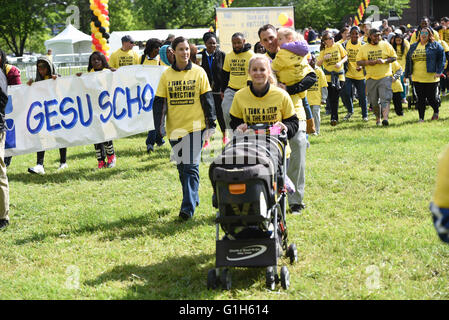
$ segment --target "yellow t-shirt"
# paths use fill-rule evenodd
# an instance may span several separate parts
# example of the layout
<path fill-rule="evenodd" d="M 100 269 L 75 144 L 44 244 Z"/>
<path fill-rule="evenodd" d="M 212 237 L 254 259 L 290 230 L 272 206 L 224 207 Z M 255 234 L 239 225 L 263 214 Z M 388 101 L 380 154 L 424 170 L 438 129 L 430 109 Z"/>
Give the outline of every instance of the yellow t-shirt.
<path fill-rule="evenodd" d="M 346 50 L 342 46 L 341 44 L 335 43 L 332 47 L 328 48 L 327 47 L 322 50 L 319 55 L 318 60 L 323 60 L 323 65 L 324 69 L 330 72 L 339 72 L 344 70 L 344 64 L 342 64 L 340 68 L 336 69 L 335 64 L 341 61 L 347 54 Z M 324 60 L 324 55 L 331 54 L 331 58 L 325 61 Z M 343 73 L 339 77 L 340 82 L 346 80 Z M 326 75 L 327 82 L 331 82 L 331 75 Z"/>
<path fill-rule="evenodd" d="M 395 80 L 394 78 L 392 84 L 392 89 L 393 93 L 402 92 L 403 92 L 403 87 L 400 79 Z M 392 68 L 392 73 L 394 74 L 399 70 L 403 70 L 401 66 L 398 61 L 396 61 L 391 64 Z"/>
<path fill-rule="evenodd" d="M 396 47 L 397 60 L 401 66 L 401 67 L 403 71 L 405 70 L 406 62 L 406 57 L 410 47 L 410 44 L 404 40 L 404 49 L 402 53 L 401 47 L 402 46 L 398 45 Z"/>
<path fill-rule="evenodd" d="M 439 161 L 436 180 L 436 187 L 434 192 L 433 199 L 434 204 L 441 208 L 449 208 L 449 145 L 441 156 Z"/>
<path fill-rule="evenodd" d="M 323 87 L 327 87 L 328 86 L 325 75 L 321 68 L 317 67 L 314 70 L 317 76 L 317 80 L 307 91 L 307 98 L 310 106 L 318 105 L 319 106 L 321 105 L 322 97 L 321 91 Z"/>
<path fill-rule="evenodd" d="M 237 118 L 241 119 L 248 124 L 258 124 L 260 123 L 273 124 L 284 119 L 287 119 L 291 117 L 295 114 L 293 103 L 287 92 L 275 86 L 271 85 L 268 91 L 263 97 L 256 97 L 251 91 L 250 87 L 246 87 L 240 90 L 236 93 L 230 110 L 230 114 Z"/>
<path fill-rule="evenodd" d="M 164 71 L 160 79 L 156 95 L 163 98 L 167 98 L 167 107 L 166 128 L 168 139 L 178 139 L 192 132 L 205 129 L 205 119 L 204 114 L 200 100 L 201 95 L 211 90 L 207 76 L 203 68 L 192 63 L 192 68 L 188 70 L 176 71 L 171 67 Z"/>
<path fill-rule="evenodd" d="M 447 52 L 449 52 L 449 46 L 447 42 L 443 40 L 440 40 L 440 44 L 443 46 L 445 54 Z M 448 61 L 446 58 L 445 66 L 444 68 L 446 69 L 448 65 Z"/>
<path fill-rule="evenodd" d="M 154 65 L 159 66 L 157 65 L 162 65 L 161 61 L 155 57 L 154 59 L 150 59 L 146 56 L 142 65 Z M 139 59 L 139 63 L 141 61 L 142 57 L 142 55 Z"/>
<path fill-rule="evenodd" d="M 359 71 L 357 71 L 357 67 L 356 58 L 359 51 L 362 45 L 361 41 L 358 41 L 356 45 L 352 44 L 351 40 L 348 40 L 346 44 L 346 49 L 348 56 L 348 70 L 346 73 L 346 77 L 349 78 L 356 80 L 361 80 L 365 79 L 365 74 L 364 76 L 363 68 Z"/>
<path fill-rule="evenodd" d="M 410 39 L 410 45 L 415 43 L 419 41 L 420 40 L 419 35 L 417 38 L 416 32 L 417 34 L 416 30 L 412 35 Z M 439 33 L 437 31 L 433 30 L 434 38 L 435 41 L 440 41 Z"/>
<path fill-rule="evenodd" d="M 427 70 L 426 55 L 426 51 L 425 46 L 419 43 L 416 49 L 413 53 L 412 58 L 413 64 L 412 81 L 416 82 L 425 83 L 432 83 L 439 82 L 441 78 L 435 78 L 435 73 L 428 73 Z"/>
<path fill-rule="evenodd" d="M 372 60 L 392 58 L 391 57 L 397 58 L 396 52 L 393 48 L 389 43 L 384 41 L 380 41 L 377 45 L 373 45 L 368 43 L 362 46 L 359 51 L 356 58 L 357 61 Z M 366 75 L 366 79 L 371 79 L 378 80 L 387 77 L 392 76 L 391 66 L 388 62 L 384 64 L 377 64 L 373 66 L 365 65 Z"/>
<path fill-rule="evenodd" d="M 236 90 L 238 90 L 247 86 L 247 81 L 250 80 L 248 73 L 249 65 L 249 61 L 254 54 L 253 50 L 248 50 L 248 51 L 237 54 L 233 51 L 226 54 L 223 66 L 223 70 L 230 73 L 229 81 L 228 86 Z"/>
<path fill-rule="evenodd" d="M 280 49 L 275 58 L 272 62 L 272 68 L 276 75 L 279 81 L 287 85 L 292 85 L 303 80 L 306 75 L 314 71 L 310 66 L 307 59 L 307 55 L 303 57 L 296 54 L 285 49 Z M 306 91 L 297 94 L 302 100 L 306 95 Z"/>
<path fill-rule="evenodd" d="M 137 52 L 133 50 L 125 51 L 124 52 L 121 48 L 111 54 L 109 62 L 110 67 L 117 69 L 118 68 L 124 66 L 131 65 L 140 64 L 139 56 Z"/>
<path fill-rule="evenodd" d="M 448 43 L 449 43 L 449 29 L 441 29 L 442 32 L 443 30 L 442 35 L 444 36 L 440 37 L 440 40 L 442 40 Z"/>

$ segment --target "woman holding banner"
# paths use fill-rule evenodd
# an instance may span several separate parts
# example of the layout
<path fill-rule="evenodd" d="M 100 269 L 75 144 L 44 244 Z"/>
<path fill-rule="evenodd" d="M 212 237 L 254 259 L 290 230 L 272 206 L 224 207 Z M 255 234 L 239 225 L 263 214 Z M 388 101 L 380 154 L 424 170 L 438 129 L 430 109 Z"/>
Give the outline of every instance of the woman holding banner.
<path fill-rule="evenodd" d="M 196 208 L 199 204 L 199 166 L 203 141 L 211 136 L 214 132 L 216 119 L 213 96 L 206 73 L 203 69 L 190 61 L 190 49 L 188 40 L 183 37 L 178 37 L 171 43 L 175 58 L 171 67 L 164 71 L 160 79 L 153 106 L 153 112 L 155 129 L 165 136 L 163 120 L 166 114 L 166 129 L 168 138 L 173 150 L 174 158 L 176 162 L 183 193 L 183 198 L 179 214 L 180 218 L 184 221 L 191 219 Z"/>
<path fill-rule="evenodd" d="M 98 162 L 98 169 L 107 168 L 111 168 L 115 167 L 116 163 L 116 159 L 115 152 L 112 141 L 108 141 L 100 143 L 94 145 Z M 98 51 L 94 51 L 89 58 L 88 72 L 94 72 L 101 71 L 105 69 L 110 69 L 111 71 L 115 71 L 115 69 L 110 67 L 103 53 Z M 107 162 L 105 161 L 107 156 Z"/>
<path fill-rule="evenodd" d="M 35 81 L 40 81 L 50 79 L 56 80 L 58 76 L 55 68 L 52 62 L 45 56 L 42 56 L 37 59 L 36 65 L 37 69 Z M 41 151 L 37 153 L 37 166 L 27 169 L 29 173 L 41 174 L 45 174 L 43 163 L 44 164 L 45 151 Z M 59 148 L 60 156 L 60 163 L 58 171 L 67 168 L 66 160 L 67 148 Z M 34 80 L 31 79 L 26 83 L 31 86 Z"/>
<path fill-rule="evenodd" d="M 0 68 L 3 72 L 5 75 L 7 79 L 7 84 L 8 86 L 15 85 L 19 85 L 23 83 L 21 83 L 20 70 L 14 66 L 8 64 L 6 53 L 2 50 L 0 48 Z M 10 156 L 3 158 L 7 168 L 10 165 L 12 157 Z"/>

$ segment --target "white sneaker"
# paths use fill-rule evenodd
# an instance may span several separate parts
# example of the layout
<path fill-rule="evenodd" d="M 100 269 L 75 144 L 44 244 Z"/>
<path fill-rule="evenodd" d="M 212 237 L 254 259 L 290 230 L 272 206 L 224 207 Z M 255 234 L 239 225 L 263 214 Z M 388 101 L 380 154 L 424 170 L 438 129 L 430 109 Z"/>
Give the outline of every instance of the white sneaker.
<path fill-rule="evenodd" d="M 57 168 L 58 171 L 66 169 L 68 166 L 66 163 L 60 163 L 60 165 L 58 169 Z"/>
<path fill-rule="evenodd" d="M 368 122 L 369 120 L 369 118 L 368 117 L 364 117 L 363 120 L 363 121 Z"/>
<path fill-rule="evenodd" d="M 42 165 L 39 164 L 34 167 L 30 168 L 28 168 L 28 171 L 29 173 L 40 174 L 42 175 L 46 173 L 45 172 L 43 165 Z"/>

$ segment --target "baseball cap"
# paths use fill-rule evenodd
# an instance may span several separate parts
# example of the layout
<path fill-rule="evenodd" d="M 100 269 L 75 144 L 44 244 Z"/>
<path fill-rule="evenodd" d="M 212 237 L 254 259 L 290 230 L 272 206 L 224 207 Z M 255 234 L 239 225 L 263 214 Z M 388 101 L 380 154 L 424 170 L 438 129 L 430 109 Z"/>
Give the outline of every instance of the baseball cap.
<path fill-rule="evenodd" d="M 121 40 L 123 42 L 129 42 L 133 43 L 135 42 L 133 38 L 129 35 L 126 35 L 122 37 Z"/>

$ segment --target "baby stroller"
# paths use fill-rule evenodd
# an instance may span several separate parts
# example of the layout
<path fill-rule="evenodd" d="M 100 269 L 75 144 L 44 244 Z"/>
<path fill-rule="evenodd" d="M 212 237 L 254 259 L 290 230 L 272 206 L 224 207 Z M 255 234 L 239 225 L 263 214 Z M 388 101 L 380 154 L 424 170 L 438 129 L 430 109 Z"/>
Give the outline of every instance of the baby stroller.
<path fill-rule="evenodd" d="M 297 250 L 295 244 L 288 245 L 286 218 L 286 200 L 287 192 L 285 187 L 286 171 L 286 159 L 285 150 L 287 142 L 287 137 L 285 133 L 281 132 L 274 134 L 267 124 L 250 126 L 254 133 L 234 136 L 231 142 L 226 145 L 221 155 L 216 158 L 209 168 L 209 176 L 214 190 L 213 204 L 218 210 L 216 218 L 216 268 L 209 270 L 207 280 L 207 288 L 214 289 L 221 284 L 223 289 L 229 290 L 231 286 L 231 277 L 228 267 L 266 267 L 266 284 L 269 289 L 274 290 L 277 283 L 281 282 L 282 288 L 287 289 L 290 283 L 290 276 L 286 265 L 281 268 L 279 278 L 277 270 L 278 260 L 284 251 L 292 264 L 297 261 Z M 220 226 L 225 235 L 220 239 Z"/>

